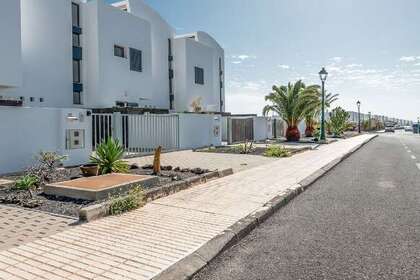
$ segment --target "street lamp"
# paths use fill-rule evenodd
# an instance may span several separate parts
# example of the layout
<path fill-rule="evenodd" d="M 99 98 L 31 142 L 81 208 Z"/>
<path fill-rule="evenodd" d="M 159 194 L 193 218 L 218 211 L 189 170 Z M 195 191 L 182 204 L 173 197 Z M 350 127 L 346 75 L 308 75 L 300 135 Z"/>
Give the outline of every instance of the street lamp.
<path fill-rule="evenodd" d="M 327 78 L 328 74 L 328 73 L 323 66 L 321 71 L 319 72 L 319 76 L 322 83 L 322 91 L 321 110 L 321 126 L 320 137 L 320 141 L 324 141 L 326 140 L 325 133 L 325 82 Z"/>
<path fill-rule="evenodd" d="M 358 132 L 360 135 L 361 131 L 361 123 L 360 114 L 360 110 L 361 102 L 359 101 L 357 101 L 358 113 Z"/>
<path fill-rule="evenodd" d="M 420 117 L 418 117 L 417 120 L 417 134 L 420 134 Z"/>

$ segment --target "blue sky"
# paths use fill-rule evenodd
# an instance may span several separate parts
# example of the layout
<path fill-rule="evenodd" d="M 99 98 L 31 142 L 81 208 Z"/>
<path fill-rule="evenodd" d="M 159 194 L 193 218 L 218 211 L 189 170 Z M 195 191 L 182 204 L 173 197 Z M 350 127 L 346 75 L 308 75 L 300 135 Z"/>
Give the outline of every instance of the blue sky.
<path fill-rule="evenodd" d="M 356 100 L 361 99 L 363 111 L 415 120 L 420 114 L 420 40 L 418 29 L 420 25 L 420 1 L 416 0 L 225 0 L 146 0 L 146 2 L 159 12 L 180 34 L 198 30 L 206 31 L 215 37 L 225 49 L 226 59 L 226 94 L 227 110 L 236 113 L 261 113 L 264 102 L 264 95 L 269 92 L 273 84 L 282 84 L 302 78 L 308 84 L 319 82 L 317 74 L 322 66 L 326 67 L 330 74 L 327 81 L 327 90 L 340 94 L 340 100 L 336 104 L 344 107 L 349 110 L 356 110 Z"/>

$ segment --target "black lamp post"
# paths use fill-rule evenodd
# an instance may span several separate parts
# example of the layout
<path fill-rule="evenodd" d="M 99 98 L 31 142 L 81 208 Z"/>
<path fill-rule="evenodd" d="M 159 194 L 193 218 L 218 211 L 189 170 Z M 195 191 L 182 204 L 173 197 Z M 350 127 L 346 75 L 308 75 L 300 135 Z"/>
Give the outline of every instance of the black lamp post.
<path fill-rule="evenodd" d="M 369 120 L 369 130 L 370 132 L 372 128 L 371 127 L 371 112 L 368 112 Z"/>
<path fill-rule="evenodd" d="M 320 79 L 322 83 L 322 91 L 321 110 L 321 126 L 320 137 L 320 141 L 324 141 L 326 140 L 325 131 L 325 82 L 327 78 L 328 74 L 328 73 L 323 66 L 323 68 L 319 73 Z"/>
<path fill-rule="evenodd" d="M 358 132 L 360 135 L 361 131 L 361 123 L 360 114 L 360 110 L 361 102 L 359 101 L 357 101 L 358 113 Z"/>

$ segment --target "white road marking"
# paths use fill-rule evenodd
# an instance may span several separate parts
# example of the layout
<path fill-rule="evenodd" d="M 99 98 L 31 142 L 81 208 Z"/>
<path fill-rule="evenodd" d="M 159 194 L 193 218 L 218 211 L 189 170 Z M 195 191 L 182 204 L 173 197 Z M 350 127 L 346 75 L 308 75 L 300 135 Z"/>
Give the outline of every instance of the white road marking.
<path fill-rule="evenodd" d="M 411 153 L 411 150 L 407 150 L 408 153 Z"/>
<path fill-rule="evenodd" d="M 416 163 L 418 169 L 420 170 L 420 163 Z"/>
<path fill-rule="evenodd" d="M 411 158 L 414 160 L 417 158 L 413 155 L 411 155 Z"/>

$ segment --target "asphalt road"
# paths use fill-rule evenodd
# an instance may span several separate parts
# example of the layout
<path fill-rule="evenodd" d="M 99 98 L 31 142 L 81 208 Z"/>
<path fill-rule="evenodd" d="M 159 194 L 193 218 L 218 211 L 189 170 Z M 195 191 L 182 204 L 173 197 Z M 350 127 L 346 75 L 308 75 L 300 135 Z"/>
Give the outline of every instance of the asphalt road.
<path fill-rule="evenodd" d="M 420 136 L 395 134 L 391 136 L 383 135 L 375 139 L 336 167 L 252 232 L 238 244 L 220 255 L 194 277 L 195 280 L 250 279 L 254 280 L 265 279 L 376 279 L 420 279 Z"/>

